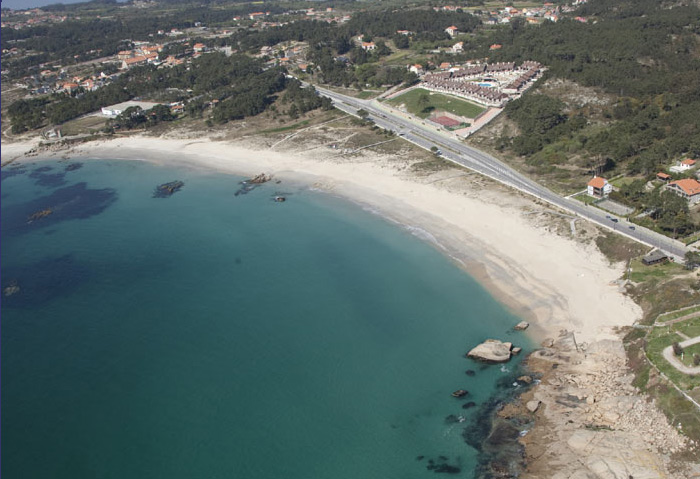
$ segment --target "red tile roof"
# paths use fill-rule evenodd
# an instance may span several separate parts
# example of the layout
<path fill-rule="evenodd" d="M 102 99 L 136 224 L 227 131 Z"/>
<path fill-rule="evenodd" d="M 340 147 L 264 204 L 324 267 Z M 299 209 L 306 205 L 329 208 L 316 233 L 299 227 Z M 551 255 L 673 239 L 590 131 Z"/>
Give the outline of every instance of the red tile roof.
<path fill-rule="evenodd" d="M 602 189 L 605 185 L 606 181 L 604 178 L 600 177 L 595 177 L 588 182 L 588 186 L 591 186 L 595 188 Z"/>
<path fill-rule="evenodd" d="M 669 183 L 669 186 L 676 186 L 680 188 L 683 192 L 690 196 L 700 194 L 700 182 L 693 179 L 682 179 Z"/>
<path fill-rule="evenodd" d="M 696 160 L 690 159 L 685 159 L 680 163 L 682 164 L 692 166 L 696 164 Z"/>

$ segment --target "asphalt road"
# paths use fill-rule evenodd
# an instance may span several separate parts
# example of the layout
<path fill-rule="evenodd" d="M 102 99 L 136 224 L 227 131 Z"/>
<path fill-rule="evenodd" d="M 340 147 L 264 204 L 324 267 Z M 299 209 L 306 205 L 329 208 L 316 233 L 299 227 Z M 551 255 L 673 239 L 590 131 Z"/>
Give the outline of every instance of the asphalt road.
<path fill-rule="evenodd" d="M 569 212 L 573 215 L 584 218 L 608 229 L 650 246 L 656 247 L 674 256 L 679 262 L 688 250 L 684 244 L 640 226 L 628 222 L 623 218 L 577 201 L 565 198 L 538 184 L 489 154 L 464 144 L 451 133 L 437 131 L 433 128 L 412 119 L 406 118 L 376 101 L 357 99 L 315 86 L 319 93 L 330 98 L 336 108 L 356 116 L 358 110 L 363 109 L 368 113 L 367 118 L 372 120 L 379 127 L 393 131 L 412 143 L 429 150 L 433 147 L 437 147 L 442 157 L 457 164 L 479 173 L 531 195 Z"/>

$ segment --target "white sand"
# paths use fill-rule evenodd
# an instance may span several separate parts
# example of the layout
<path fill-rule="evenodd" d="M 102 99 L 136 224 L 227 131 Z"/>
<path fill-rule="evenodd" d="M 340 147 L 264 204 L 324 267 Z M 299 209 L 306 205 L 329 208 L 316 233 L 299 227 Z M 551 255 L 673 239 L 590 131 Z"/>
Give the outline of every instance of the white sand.
<path fill-rule="evenodd" d="M 532 323 L 531 333 L 537 339 L 556 336 L 561 328 L 574 331 L 578 341 L 590 342 L 613 337 L 613 328 L 631 324 L 641 317 L 641 308 L 610 283 L 622 275 L 623 265 L 612 266 L 596 248 L 550 232 L 543 226 L 537 226 L 535 218 L 524 213 L 523 207 L 535 205 L 518 193 L 503 188 L 475 191 L 452 189 L 440 183 L 427 184 L 414 176 L 403 173 L 370 152 L 364 161 L 345 162 L 323 158 L 324 150 L 317 150 L 313 155 L 249 149 L 230 143 L 205 140 L 162 139 L 147 137 L 131 137 L 80 145 L 78 154 L 85 157 L 139 159 L 164 164 L 186 164 L 246 175 L 264 172 L 280 178 L 299 179 L 370 206 L 389 218 L 426 231 L 436 238 L 444 250 L 458 260 L 498 298 Z M 3 144 L 2 155 L 3 161 L 9 158 Z M 10 152 L 14 156 L 21 147 L 13 146 Z"/>

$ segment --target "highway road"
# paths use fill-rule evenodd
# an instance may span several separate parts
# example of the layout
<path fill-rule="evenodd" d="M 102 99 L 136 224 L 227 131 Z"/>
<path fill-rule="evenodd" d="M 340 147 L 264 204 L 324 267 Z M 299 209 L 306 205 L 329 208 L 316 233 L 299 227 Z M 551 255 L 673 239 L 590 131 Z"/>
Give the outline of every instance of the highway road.
<path fill-rule="evenodd" d="M 640 226 L 634 225 L 623 218 L 572 199 L 562 197 L 523 175 L 491 155 L 463 143 L 451 133 L 439 131 L 416 120 L 409 118 L 374 100 L 364 100 L 351 97 L 316 86 L 314 86 L 319 93 L 330 98 L 336 108 L 356 116 L 358 110 L 362 109 L 369 113 L 367 117 L 380 127 L 395 132 L 407 140 L 425 149 L 438 148 L 442 157 L 459 165 L 479 173 L 531 195 L 569 212 L 574 215 L 586 219 L 615 232 L 650 246 L 656 247 L 673 256 L 680 261 L 688 250 L 684 244 Z"/>

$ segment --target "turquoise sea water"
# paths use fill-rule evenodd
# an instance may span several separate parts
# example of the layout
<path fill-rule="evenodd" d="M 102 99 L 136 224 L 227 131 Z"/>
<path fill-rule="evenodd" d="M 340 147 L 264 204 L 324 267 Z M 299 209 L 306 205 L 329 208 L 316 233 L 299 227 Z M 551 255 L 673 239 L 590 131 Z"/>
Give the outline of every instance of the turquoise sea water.
<path fill-rule="evenodd" d="M 70 162 L 42 162 L 2 170 L 2 288 L 20 288 L 2 300 L 2 475 L 6 478 L 44 477 L 59 478 L 433 478 L 428 461 L 460 467 L 460 477 L 473 477 L 479 454 L 461 436 L 484 411 L 480 406 L 500 391 L 495 384 L 509 375 L 499 366 L 482 366 L 464 358 L 464 353 L 488 337 L 506 338 L 526 347 L 526 337 L 509 331 L 518 320 L 453 263 L 410 232 L 341 199 L 294 184 L 271 182 L 236 197 L 242 178 L 191 169 L 162 167 L 139 162 L 86 160 L 69 168 Z M 151 198 L 156 184 L 182 179 L 186 186 L 169 198 Z M 49 206 L 53 214 L 27 222 L 29 216 Z M 459 387 L 471 391 L 465 400 L 450 397 Z M 281 192 L 288 198 L 283 204 L 272 201 Z M 467 400 L 477 403 L 472 409 L 461 408 Z"/>

